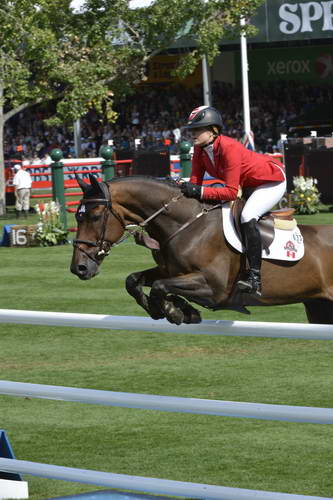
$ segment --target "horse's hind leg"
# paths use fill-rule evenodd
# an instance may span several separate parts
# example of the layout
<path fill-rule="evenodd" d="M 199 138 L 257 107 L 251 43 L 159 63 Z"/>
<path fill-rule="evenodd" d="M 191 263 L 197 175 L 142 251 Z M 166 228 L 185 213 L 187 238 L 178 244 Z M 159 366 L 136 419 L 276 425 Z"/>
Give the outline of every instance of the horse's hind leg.
<path fill-rule="evenodd" d="M 309 323 L 324 324 L 333 324 L 333 301 L 326 299 L 313 299 L 308 301 L 304 302 L 305 307 L 307 316 Z"/>

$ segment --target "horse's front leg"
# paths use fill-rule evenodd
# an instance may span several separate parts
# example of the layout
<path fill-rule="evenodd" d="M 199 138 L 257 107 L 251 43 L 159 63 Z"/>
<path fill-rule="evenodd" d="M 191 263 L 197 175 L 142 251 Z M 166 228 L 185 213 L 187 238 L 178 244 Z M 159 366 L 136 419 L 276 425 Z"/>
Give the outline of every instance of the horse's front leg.
<path fill-rule="evenodd" d="M 181 296 L 205 304 L 210 305 L 214 305 L 212 289 L 208 286 L 205 277 L 199 272 L 172 278 L 155 280 L 152 285 L 150 295 L 150 300 L 151 304 L 159 304 L 164 313 L 166 318 L 169 322 L 177 324 L 186 323 L 197 323 L 201 321 L 200 313 L 184 300 L 178 296 Z"/>
<path fill-rule="evenodd" d="M 151 287 L 154 282 L 158 280 L 162 279 L 162 275 L 158 267 L 154 267 L 140 272 L 136 272 L 129 275 L 126 279 L 126 290 L 136 301 L 153 319 L 161 319 L 165 317 L 165 315 L 159 303 L 151 300 L 149 296 L 144 293 L 143 288 L 145 286 Z"/>

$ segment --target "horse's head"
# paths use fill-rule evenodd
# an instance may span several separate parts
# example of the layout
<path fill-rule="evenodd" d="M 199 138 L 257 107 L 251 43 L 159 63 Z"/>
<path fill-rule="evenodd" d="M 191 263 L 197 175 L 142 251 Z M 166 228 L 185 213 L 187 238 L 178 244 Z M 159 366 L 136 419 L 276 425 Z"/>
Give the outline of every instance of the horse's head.
<path fill-rule="evenodd" d="M 76 274 L 81 280 L 88 280 L 98 274 L 100 264 L 108 253 L 112 245 L 118 241 L 124 233 L 125 225 L 122 217 L 112 204 L 110 189 L 108 185 L 104 182 L 100 183 L 93 175 L 89 174 L 90 181 L 90 185 L 86 183 L 76 175 L 77 180 L 83 192 L 83 197 L 77 210 L 76 217 L 78 228 L 74 245 L 73 255 L 70 269 L 72 273 Z"/>

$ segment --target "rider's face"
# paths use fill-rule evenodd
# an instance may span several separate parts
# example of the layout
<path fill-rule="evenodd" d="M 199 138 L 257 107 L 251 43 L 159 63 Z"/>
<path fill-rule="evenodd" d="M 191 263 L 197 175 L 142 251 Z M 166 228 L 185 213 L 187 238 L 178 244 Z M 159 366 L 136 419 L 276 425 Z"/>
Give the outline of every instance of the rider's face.
<path fill-rule="evenodd" d="M 214 139 L 214 135 L 211 129 L 207 127 L 203 127 L 201 128 L 195 128 L 191 130 L 192 137 L 194 145 L 197 145 L 203 147 L 207 145 L 213 141 Z"/>

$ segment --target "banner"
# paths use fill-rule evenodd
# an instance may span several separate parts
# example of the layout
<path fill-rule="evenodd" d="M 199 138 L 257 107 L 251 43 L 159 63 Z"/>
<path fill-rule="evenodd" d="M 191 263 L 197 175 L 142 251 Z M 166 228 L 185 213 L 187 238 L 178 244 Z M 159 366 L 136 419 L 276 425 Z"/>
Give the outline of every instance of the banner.
<path fill-rule="evenodd" d="M 252 18 L 251 23 L 255 25 L 259 30 L 258 36 L 249 39 L 249 42 L 268 42 L 298 40 L 328 38 L 332 38 L 333 34 L 333 0 L 325 1 L 315 1 L 303 0 L 299 1 L 291 0 L 265 0 L 264 4 L 259 8 L 256 15 Z"/>
<path fill-rule="evenodd" d="M 196 86 L 196 85 L 201 83 L 202 79 L 201 68 L 199 64 L 194 72 L 187 77 L 183 80 L 181 80 L 172 74 L 178 65 L 181 58 L 177 55 L 159 55 L 154 57 L 148 62 L 147 67 L 147 80 L 143 83 L 180 83 L 183 85 L 190 87 Z"/>
<path fill-rule="evenodd" d="M 326 46 L 314 46 L 291 48 L 293 47 L 274 49 L 265 49 L 249 50 L 248 54 L 249 70 L 249 77 L 250 81 L 260 81 L 291 80 L 319 85 L 332 85 L 333 81 L 333 44 Z M 236 59 L 236 79 L 241 81 L 241 71 L 240 54 Z"/>
<path fill-rule="evenodd" d="M 320 1 L 298 0 L 265 0 L 251 19 L 251 24 L 259 29 L 257 36 L 249 38 L 247 42 L 254 43 L 258 43 L 316 39 L 333 38 L 333 0 Z M 171 48 L 187 48 L 196 46 L 195 40 L 189 38 L 186 34 L 185 28 L 183 33 L 171 46 Z M 221 39 L 221 45 L 238 44 L 240 39 Z"/>

